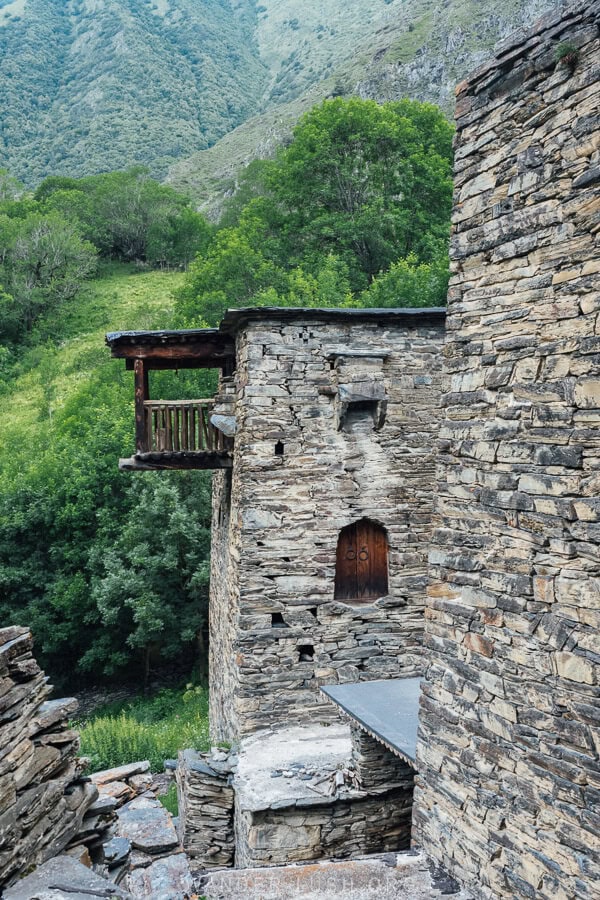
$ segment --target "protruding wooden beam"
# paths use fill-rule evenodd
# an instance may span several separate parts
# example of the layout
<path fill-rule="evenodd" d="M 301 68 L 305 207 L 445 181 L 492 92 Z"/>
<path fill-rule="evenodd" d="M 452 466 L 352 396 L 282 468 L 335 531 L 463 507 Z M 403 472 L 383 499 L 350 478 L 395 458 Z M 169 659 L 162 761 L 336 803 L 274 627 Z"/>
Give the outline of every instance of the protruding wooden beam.
<path fill-rule="evenodd" d="M 161 453 L 157 452 L 138 454 L 132 457 L 119 460 L 119 469 L 124 471 L 173 470 L 212 470 L 232 468 L 233 464 L 233 458 L 231 453 L 215 452 L 179 453 Z"/>
<path fill-rule="evenodd" d="M 148 452 L 151 448 L 147 446 L 147 441 L 146 414 L 144 404 L 146 400 L 149 400 L 149 387 L 148 372 L 144 360 L 137 358 L 134 363 L 135 393 L 136 448 L 138 453 Z"/>

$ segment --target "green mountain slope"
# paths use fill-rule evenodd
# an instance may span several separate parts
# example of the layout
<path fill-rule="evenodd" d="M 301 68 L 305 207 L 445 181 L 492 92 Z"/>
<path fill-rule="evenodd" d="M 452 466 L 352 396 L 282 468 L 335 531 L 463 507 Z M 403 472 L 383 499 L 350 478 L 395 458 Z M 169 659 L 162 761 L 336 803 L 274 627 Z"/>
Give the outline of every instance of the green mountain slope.
<path fill-rule="evenodd" d="M 131 442 L 133 438 L 131 377 L 125 374 L 124 367 L 112 360 L 104 344 L 105 331 L 131 328 L 148 329 L 164 327 L 171 320 L 173 303 L 172 292 L 182 284 L 183 275 L 166 272 L 136 273 L 132 267 L 114 266 L 110 273 L 86 283 L 77 297 L 42 324 L 48 337 L 62 339 L 57 347 L 53 340 L 45 344 L 40 334 L 40 344 L 23 357 L 19 373 L 2 387 L 3 427 L 0 439 L 0 478 L 17 476 L 40 463 L 40 457 L 52 443 L 57 414 L 94 380 L 108 382 L 115 396 L 114 421 L 128 420 L 124 436 Z M 72 453 L 77 454 L 78 448 L 74 445 Z"/>
<path fill-rule="evenodd" d="M 504 2 L 476 0 L 413 0 L 409 3 L 401 0 L 388 4 L 387 12 L 364 21 L 364 32 L 361 37 L 360 20 L 353 20 L 354 2 L 347 3 L 346 42 L 335 36 L 338 52 L 345 48 L 345 58 L 320 70 L 323 77 L 298 97 L 295 89 L 282 91 L 281 98 L 294 98 L 268 108 L 225 136 L 216 145 L 172 165 L 167 178 L 174 186 L 191 194 L 210 217 L 218 218 L 224 199 L 234 191 L 238 172 L 253 159 L 269 157 L 281 143 L 289 139 L 293 127 L 302 113 L 321 100 L 337 94 L 356 95 L 382 102 L 406 97 L 436 103 L 452 115 L 455 85 L 489 56 L 495 43 L 517 28 L 527 26 L 546 10 L 564 0 L 508 0 Z M 344 14 L 343 4 L 334 0 L 331 21 Z M 259 23 L 259 46 L 269 33 L 267 21 Z M 292 8 L 293 0 L 284 0 L 281 6 Z M 286 85 L 285 77 L 281 75 L 279 84 Z"/>
<path fill-rule="evenodd" d="M 255 36 L 256 19 L 252 0 L 78 0 L 0 0 L 0 86 L 3 99 L 0 129 L 0 164 L 31 186 L 48 174 L 86 175 L 139 163 L 150 165 L 154 175 L 162 175 L 171 161 L 211 144 L 257 110 L 268 81 L 267 67 L 260 61 Z"/>
<path fill-rule="evenodd" d="M 324 77 L 357 42 L 390 20 L 405 0 L 370 0 L 369 4 L 331 0 L 322 5 L 304 0 L 189 0 L 0 0 L 0 86 L 3 96 L 3 114 L 0 126 L 0 164 L 31 186 L 48 174 L 86 175 L 139 163 L 149 165 L 154 176 L 162 176 L 171 162 L 213 145 L 219 138 L 259 111 L 294 98 Z"/>

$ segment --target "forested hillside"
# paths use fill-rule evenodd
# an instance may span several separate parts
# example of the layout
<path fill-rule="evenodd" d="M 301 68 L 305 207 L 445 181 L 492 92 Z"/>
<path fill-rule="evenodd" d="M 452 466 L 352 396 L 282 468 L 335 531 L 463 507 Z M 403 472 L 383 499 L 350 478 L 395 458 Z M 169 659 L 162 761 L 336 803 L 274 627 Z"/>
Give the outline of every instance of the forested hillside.
<path fill-rule="evenodd" d="M 301 113 L 326 96 L 355 95 L 381 100 L 407 97 L 435 102 L 450 109 L 455 83 L 485 56 L 499 37 L 536 17 L 545 8 L 563 0 L 489 0 L 448 0 L 444 5 L 431 0 L 369 0 L 327 0 L 326 4 L 303 0 L 0 0 L 0 83 L 3 109 L 0 125 L 0 164 L 32 187 L 49 174 L 81 176 L 144 163 L 159 178 L 171 170 L 170 179 L 209 206 L 233 188 L 238 171 L 252 159 L 267 154 L 288 135 Z M 234 135 L 210 151 L 215 142 L 234 131 Z M 233 131 L 251 119 L 249 126 Z"/>
<path fill-rule="evenodd" d="M 255 17 L 251 0 L 235 3 L 224 0 L 45 0 L 0 0 L 0 83 L 2 87 L 2 118 L 0 126 L 0 164 L 31 186 L 50 173 L 78 176 L 122 168 L 137 163 L 148 164 L 156 176 L 164 173 L 171 162 L 213 143 L 257 110 L 267 79 L 266 67 L 259 59 L 255 36 Z"/>
<path fill-rule="evenodd" d="M 328 73 L 357 40 L 391 17 L 403 0 L 373 0 L 368 5 L 330 0 L 326 6 L 299 0 L 264 0 L 151 0 L 0 0 L 0 78 L 4 110 L 0 127 L 0 164 L 31 186 L 49 174 L 87 175 L 137 164 L 147 164 L 155 176 L 163 175 L 171 163 L 209 146 L 261 109 L 294 97 Z"/>

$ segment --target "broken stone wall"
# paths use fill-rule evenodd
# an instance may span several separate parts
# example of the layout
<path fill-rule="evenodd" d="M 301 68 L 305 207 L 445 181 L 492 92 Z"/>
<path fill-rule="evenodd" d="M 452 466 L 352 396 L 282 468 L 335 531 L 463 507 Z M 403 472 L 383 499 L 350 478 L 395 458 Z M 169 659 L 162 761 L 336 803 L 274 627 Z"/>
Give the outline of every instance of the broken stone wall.
<path fill-rule="evenodd" d="M 9 627 L 0 630 L 0 889 L 13 882 L 32 866 L 37 865 L 60 853 L 79 834 L 85 814 L 97 796 L 97 788 L 82 777 L 82 765 L 78 757 L 79 735 L 69 728 L 68 720 L 78 706 L 75 700 L 47 701 L 52 689 L 32 655 L 33 640 L 28 629 Z"/>
<path fill-rule="evenodd" d="M 283 865 L 301 861 L 338 858 L 353 858 L 369 854 L 408 849 L 410 844 L 412 789 L 408 790 L 403 786 L 389 786 L 380 788 L 379 796 L 355 793 L 355 798 L 334 798 L 328 803 L 307 805 L 306 800 L 296 806 L 252 812 L 240 810 L 236 805 L 236 867 L 243 868 Z"/>
<path fill-rule="evenodd" d="M 434 487 L 434 451 L 438 425 L 443 311 L 391 311 L 324 315 L 318 311 L 264 311 L 264 319 L 241 326 L 237 338 L 237 424 L 230 510 L 224 512 L 224 475 L 217 476 L 215 487 L 215 522 L 227 520 L 228 557 L 225 561 L 225 531 L 216 529 L 211 594 L 211 726 L 214 740 L 231 740 L 261 727 L 337 717 L 336 710 L 319 697 L 320 684 L 418 674 L 421 669 L 427 554 Z M 361 604 L 334 601 L 336 550 L 340 530 L 366 517 L 386 529 L 389 546 L 389 588 L 386 596 Z"/>
<path fill-rule="evenodd" d="M 234 837 L 233 826 L 234 792 L 232 785 L 232 776 L 235 766 L 235 756 L 215 749 L 209 753 L 201 753 L 191 750 L 180 751 L 176 775 L 178 790 L 178 832 L 180 840 L 194 868 L 230 867 L 234 865 Z"/>
<path fill-rule="evenodd" d="M 550 898 L 597 898 L 600 881 L 600 618 L 600 290 L 600 40 L 600 4 L 593 0 L 544 19 L 536 29 L 499 48 L 498 57 L 459 87 L 457 101 L 456 186 L 445 368 L 446 377 L 437 506 L 439 519 L 430 559 L 432 580 L 426 617 L 430 663 L 423 691 L 415 823 L 422 847 L 481 897 Z"/>

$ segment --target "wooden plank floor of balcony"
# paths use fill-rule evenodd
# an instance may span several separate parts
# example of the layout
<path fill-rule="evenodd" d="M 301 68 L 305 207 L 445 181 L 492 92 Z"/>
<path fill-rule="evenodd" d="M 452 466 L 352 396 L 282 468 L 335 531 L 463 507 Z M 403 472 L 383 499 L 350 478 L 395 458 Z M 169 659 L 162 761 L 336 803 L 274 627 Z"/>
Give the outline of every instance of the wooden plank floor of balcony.
<path fill-rule="evenodd" d="M 154 451 L 145 453 L 138 453 L 131 457 L 119 460 L 119 469 L 127 471 L 152 470 L 192 469 L 205 470 L 231 468 L 233 464 L 233 457 L 231 451 L 166 451 L 162 452 Z"/>

